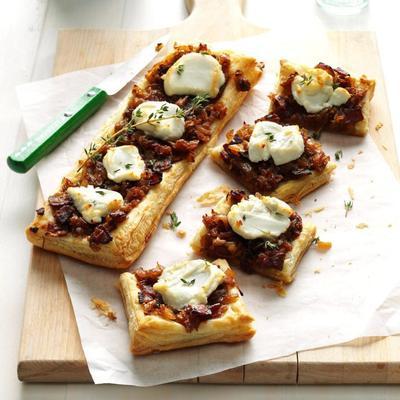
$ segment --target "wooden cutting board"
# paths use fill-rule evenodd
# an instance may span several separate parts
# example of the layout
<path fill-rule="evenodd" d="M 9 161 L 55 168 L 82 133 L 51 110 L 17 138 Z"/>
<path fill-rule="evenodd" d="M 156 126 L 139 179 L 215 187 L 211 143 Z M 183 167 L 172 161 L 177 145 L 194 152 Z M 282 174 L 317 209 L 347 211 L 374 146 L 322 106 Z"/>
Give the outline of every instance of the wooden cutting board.
<path fill-rule="evenodd" d="M 27 286 L 25 311 L 18 367 L 18 378 L 27 382 L 92 382 L 82 348 L 72 307 L 57 255 L 33 247 Z M 360 383 L 400 383 L 400 336 L 395 337 L 359 339 L 347 344 L 303 352 L 271 361 L 260 362 L 188 381 L 195 383 L 273 384 Z M 168 31 L 164 30 L 140 32 L 126 31 L 74 30 L 60 31 L 54 70 L 55 75 L 79 69 L 124 61 L 132 56 L 141 48 Z M 369 32 L 332 32 L 327 34 L 331 45 L 329 51 L 335 53 L 344 65 L 351 65 L 354 70 L 363 71 L 376 78 L 378 83 L 372 111 L 371 134 L 396 176 L 400 176 L 393 133 L 375 36 Z M 262 28 L 251 25 L 242 17 L 240 0 L 196 0 L 188 5 L 193 12 L 183 23 L 170 31 L 178 38 L 186 40 L 199 39 L 205 41 L 230 40 L 265 32 Z M 374 128 L 379 121 L 384 125 L 377 133 Z"/>

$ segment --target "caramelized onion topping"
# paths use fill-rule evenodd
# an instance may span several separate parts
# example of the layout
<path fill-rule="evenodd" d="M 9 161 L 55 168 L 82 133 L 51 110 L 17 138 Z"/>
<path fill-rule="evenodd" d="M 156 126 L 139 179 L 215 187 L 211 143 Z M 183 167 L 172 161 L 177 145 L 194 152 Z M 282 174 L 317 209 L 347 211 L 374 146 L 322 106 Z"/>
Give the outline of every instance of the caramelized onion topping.
<path fill-rule="evenodd" d="M 163 270 L 162 266 L 158 266 L 149 270 L 139 269 L 135 271 L 135 275 L 137 282 L 137 286 L 139 290 L 138 299 L 143 308 L 144 312 L 148 315 L 153 314 L 169 320 L 173 320 L 183 325 L 187 332 L 197 330 L 202 322 L 211 319 L 220 317 L 227 310 L 228 305 L 236 301 L 237 296 L 229 294 L 231 288 L 236 287 L 233 271 L 229 270 L 226 274 L 225 280 L 219 285 L 215 291 L 210 294 L 207 304 L 193 305 L 188 305 L 179 310 L 174 309 L 164 303 L 161 295 L 152 288 L 157 281 Z"/>
<path fill-rule="evenodd" d="M 254 266 L 261 267 L 266 269 L 273 268 L 278 270 L 282 270 L 284 261 L 286 255 L 292 248 L 292 243 L 300 234 L 302 230 L 302 221 L 300 216 L 294 212 L 290 217 L 290 223 L 289 228 L 274 241 L 272 242 L 261 239 L 248 240 L 243 238 L 234 232 L 229 223 L 226 215 L 221 215 L 212 211 L 211 215 L 207 215 L 203 216 L 203 223 L 206 229 L 206 233 L 202 236 L 201 243 L 201 253 L 208 257 L 215 258 L 225 258 L 229 260 L 234 260 L 239 262 L 242 269 L 247 272 L 252 272 Z M 243 191 L 236 190 L 230 192 L 227 196 L 227 201 L 231 204 L 235 204 L 248 197 Z"/>
<path fill-rule="evenodd" d="M 175 61 L 185 54 L 192 52 L 210 52 L 205 44 L 201 44 L 197 46 L 178 46 L 166 59 L 155 65 L 145 74 L 149 85 L 144 89 L 140 88 L 135 84 L 132 89 L 132 96 L 120 121 L 115 124 L 114 131 L 116 132 L 126 126 L 131 119 L 133 110 L 144 101 L 164 101 L 177 104 L 187 112 L 185 119 L 185 131 L 182 138 L 174 142 L 159 140 L 146 135 L 139 129 L 131 129 L 120 135 L 114 145 L 135 145 L 139 150 L 141 156 L 145 162 L 146 168 L 140 180 L 117 183 L 108 179 L 102 160 L 110 145 L 102 146 L 95 158 L 87 160 L 82 171 L 80 180 L 76 185 L 64 178 L 61 191 L 48 199 L 55 220 L 48 225 L 48 234 L 56 236 L 65 235 L 70 232 L 82 236 L 89 235 L 89 243 L 94 250 L 98 249 L 100 244 L 105 244 L 112 240 L 111 231 L 126 219 L 126 215 L 142 201 L 151 188 L 162 181 L 163 173 L 169 170 L 174 163 L 183 160 L 193 162 L 199 147 L 210 140 L 211 134 L 211 127 L 214 122 L 225 117 L 228 108 L 219 100 L 225 86 L 220 89 L 220 94 L 214 99 L 209 99 L 207 104 L 195 108 L 191 107 L 192 103 L 192 96 L 167 96 L 164 91 L 162 77 Z M 124 204 L 117 215 L 113 213 L 103 219 L 100 224 L 89 224 L 84 221 L 66 192 L 68 186 L 84 186 L 91 185 L 119 192 L 124 197 Z M 220 64 L 227 81 L 229 77 L 230 59 L 228 55 L 215 55 L 210 53 Z"/>

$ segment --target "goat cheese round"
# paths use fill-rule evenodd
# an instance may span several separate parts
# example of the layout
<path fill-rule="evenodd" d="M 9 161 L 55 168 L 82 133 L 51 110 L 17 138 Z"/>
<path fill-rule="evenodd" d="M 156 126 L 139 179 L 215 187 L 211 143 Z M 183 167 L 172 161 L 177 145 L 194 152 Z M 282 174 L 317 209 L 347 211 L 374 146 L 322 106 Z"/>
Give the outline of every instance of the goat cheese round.
<path fill-rule="evenodd" d="M 68 195 L 71 197 L 75 206 L 87 223 L 100 223 L 103 217 L 107 215 L 112 211 L 114 211 L 123 205 L 123 198 L 120 193 L 114 191 L 101 188 L 96 188 L 90 185 L 86 187 L 69 187 L 67 190 Z"/>
<path fill-rule="evenodd" d="M 135 124 L 141 124 L 137 127 L 150 136 L 165 140 L 176 140 L 182 137 L 185 130 L 185 121 L 183 116 L 179 116 L 182 112 L 181 108 L 175 104 L 161 101 L 146 101 L 136 107 L 132 114 L 134 116 Z"/>
<path fill-rule="evenodd" d="M 250 195 L 248 199 L 245 199 L 236 204 L 232 205 L 227 215 L 228 221 L 233 231 L 242 237 L 249 240 L 260 238 L 275 238 L 285 232 L 290 225 L 290 221 L 289 217 L 293 212 L 289 205 L 282 201 L 276 198 L 267 196 L 258 197 Z"/>
<path fill-rule="evenodd" d="M 276 166 L 277 165 L 281 165 L 297 159 L 304 153 L 304 141 L 299 128 L 297 125 L 285 126 L 269 121 L 259 121 L 255 125 L 249 141 L 248 152 L 250 161 L 254 162 L 267 161 L 271 156 Z"/>
<path fill-rule="evenodd" d="M 215 98 L 218 94 L 221 87 L 225 82 L 225 77 L 220 64 L 215 58 L 207 54 L 193 52 L 184 55 L 180 58 L 171 66 L 163 77 L 164 81 L 164 91 L 168 96 L 177 95 L 207 95 L 211 98 Z"/>
<path fill-rule="evenodd" d="M 161 294 L 165 303 L 170 306 L 178 310 L 187 305 L 207 304 L 207 298 L 218 286 L 224 280 L 225 274 L 218 266 L 204 260 L 196 259 L 175 264 L 164 269 L 157 282 L 154 284 L 153 289 Z"/>
<path fill-rule="evenodd" d="M 298 69 L 301 70 L 294 78 L 291 86 L 291 92 L 296 102 L 304 107 L 308 113 L 316 113 L 327 107 L 338 106 L 346 103 L 351 96 L 349 92 L 345 89 L 340 87 L 335 89 L 333 87 L 333 79 L 331 75 L 321 68 L 312 68 L 302 67 Z"/>
<path fill-rule="evenodd" d="M 107 172 L 108 179 L 118 183 L 128 180 L 129 181 L 138 181 L 145 169 L 145 164 L 136 146 L 130 145 L 122 145 L 124 146 L 111 147 L 107 152 L 103 159 L 103 164 Z"/>

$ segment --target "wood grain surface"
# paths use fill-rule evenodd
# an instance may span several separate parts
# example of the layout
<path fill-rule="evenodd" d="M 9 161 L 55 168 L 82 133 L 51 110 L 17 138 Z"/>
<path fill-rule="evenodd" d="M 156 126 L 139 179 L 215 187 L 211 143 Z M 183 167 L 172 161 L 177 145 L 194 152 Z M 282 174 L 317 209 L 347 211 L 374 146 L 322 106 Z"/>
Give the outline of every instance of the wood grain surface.
<path fill-rule="evenodd" d="M 32 382 L 90 382 L 91 378 L 86 364 L 72 307 L 57 256 L 34 247 L 28 278 L 24 319 L 18 368 L 18 376 L 20 380 Z M 348 344 L 303 352 L 275 360 L 255 363 L 216 374 L 195 379 L 185 382 L 245 384 L 348 383 L 400 383 L 400 336 L 387 338 L 360 339 Z M 55 75 L 79 69 L 123 61 L 133 56 L 138 50 L 165 33 L 166 29 L 154 31 L 67 30 L 59 32 L 57 53 L 54 69 Z M 330 32 L 328 36 L 332 51 L 342 60 L 351 60 L 353 69 L 365 72 L 377 79 L 378 83 L 371 120 L 371 134 L 397 177 L 399 172 L 390 117 L 375 37 L 370 32 Z M 260 33 L 262 29 L 248 23 L 241 14 L 241 0 L 198 0 L 190 3 L 193 11 L 189 18 L 170 31 L 178 39 L 229 40 Z M 374 128 L 379 121 L 384 126 L 377 133 Z"/>

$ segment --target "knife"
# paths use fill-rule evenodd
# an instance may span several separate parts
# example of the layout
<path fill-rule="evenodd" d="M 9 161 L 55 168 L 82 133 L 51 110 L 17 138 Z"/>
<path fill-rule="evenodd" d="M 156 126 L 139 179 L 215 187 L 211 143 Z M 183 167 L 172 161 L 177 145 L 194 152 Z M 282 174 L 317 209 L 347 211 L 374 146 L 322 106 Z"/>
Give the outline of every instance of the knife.
<path fill-rule="evenodd" d="M 85 93 L 72 105 L 59 115 L 47 125 L 42 128 L 35 133 L 16 151 L 7 157 L 7 165 L 14 171 L 20 173 L 25 173 L 67 138 L 105 103 L 108 97 L 116 93 L 121 89 L 151 62 L 157 54 L 156 45 L 159 43 L 166 43 L 168 40 L 168 34 L 154 41 L 131 59 L 117 68 L 115 72 L 95 86 L 91 88 Z"/>

